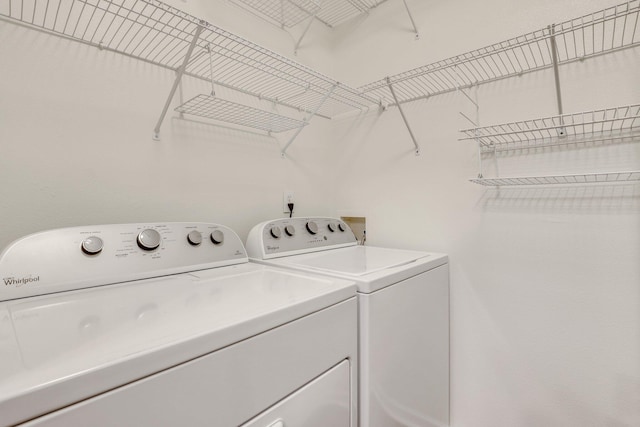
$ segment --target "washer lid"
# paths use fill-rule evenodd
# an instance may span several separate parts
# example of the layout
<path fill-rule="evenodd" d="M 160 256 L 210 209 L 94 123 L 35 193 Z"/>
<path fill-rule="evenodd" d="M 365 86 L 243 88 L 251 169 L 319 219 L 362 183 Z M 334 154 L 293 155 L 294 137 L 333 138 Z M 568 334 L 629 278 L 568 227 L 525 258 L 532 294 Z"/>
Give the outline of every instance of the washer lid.
<path fill-rule="evenodd" d="M 327 275 L 356 281 L 359 292 L 368 293 L 376 291 L 390 285 L 447 263 L 449 258 L 444 254 L 365 246 L 352 246 L 343 248 L 331 249 L 319 252 L 291 256 L 268 260 L 250 260 L 257 262 Z"/>
<path fill-rule="evenodd" d="M 281 325 L 354 296 L 356 289 L 353 283 L 344 280 L 308 275 L 252 264 L 240 264 L 192 273 L 9 301 L 0 304 L 0 411 L 4 423 L 14 424 L 70 404 L 200 356 Z"/>
<path fill-rule="evenodd" d="M 344 248 L 291 257 L 285 262 L 298 265 L 305 268 L 351 276 L 362 276 L 412 263 L 429 255 L 429 253 L 364 246 L 353 246 Z"/>

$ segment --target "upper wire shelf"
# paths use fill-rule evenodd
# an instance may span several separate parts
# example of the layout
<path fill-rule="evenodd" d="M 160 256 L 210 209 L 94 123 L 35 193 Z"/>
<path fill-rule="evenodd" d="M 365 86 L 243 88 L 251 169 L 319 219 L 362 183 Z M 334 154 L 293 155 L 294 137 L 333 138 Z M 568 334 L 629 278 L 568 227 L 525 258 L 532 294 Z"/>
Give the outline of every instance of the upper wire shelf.
<path fill-rule="evenodd" d="M 320 105 L 317 114 L 326 118 L 352 111 L 365 110 L 376 104 L 376 100 L 307 67 L 156 0 L 9 0 L 0 3 L 0 16 L 51 33 L 104 49 L 116 52 L 174 70 L 180 68 L 199 26 L 203 28 L 185 70 L 185 74 L 264 99 L 311 114 Z M 217 75 L 211 76 L 209 61 L 210 53 Z M 326 93 L 332 93 L 324 103 Z"/>
<path fill-rule="evenodd" d="M 625 139 L 637 135 L 640 128 L 640 103 L 635 105 L 616 107 L 579 113 L 567 114 L 550 117 L 462 130 L 460 132 L 467 136 L 458 140 L 476 140 L 481 146 L 483 151 L 499 151 L 586 142 L 600 142 Z"/>
<path fill-rule="evenodd" d="M 623 172 L 614 172 L 564 175 L 533 176 L 525 177 L 484 178 L 469 179 L 470 182 L 485 186 L 517 186 L 540 185 L 584 184 L 625 182 L 640 181 L 640 171 L 625 171 Z"/>
<path fill-rule="evenodd" d="M 277 133 L 299 128 L 308 124 L 303 121 L 297 120 L 249 106 L 218 98 L 216 96 L 200 94 L 174 109 L 177 111 L 183 113 L 226 122 L 262 130 L 268 132 L 272 132 Z"/>
<path fill-rule="evenodd" d="M 365 13 L 387 0 L 231 0 L 235 3 L 247 7 L 282 27 L 292 27 L 305 20 L 314 17 L 329 27 L 333 28 L 361 14 Z"/>
<path fill-rule="evenodd" d="M 394 106 L 395 102 L 388 84 L 393 86 L 400 104 L 476 85 L 551 67 L 553 67 L 553 58 L 551 37 L 555 37 L 558 63 L 563 64 L 640 44 L 640 27 L 639 22 L 640 0 L 634 0 L 578 18 L 573 19 L 511 39 L 430 64 L 361 86 L 359 90 L 383 103 Z"/>
<path fill-rule="evenodd" d="M 318 2 L 314 0 L 231 0 L 235 3 L 241 6 L 245 6 L 265 17 L 282 27 L 292 27 L 313 16 L 320 10 L 320 6 Z"/>

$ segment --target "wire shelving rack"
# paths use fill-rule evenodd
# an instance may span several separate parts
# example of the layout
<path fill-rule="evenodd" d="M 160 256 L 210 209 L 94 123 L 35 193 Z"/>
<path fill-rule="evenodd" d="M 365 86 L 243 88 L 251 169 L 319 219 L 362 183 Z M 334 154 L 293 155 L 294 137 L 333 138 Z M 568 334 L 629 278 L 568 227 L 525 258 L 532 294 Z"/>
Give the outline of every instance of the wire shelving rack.
<path fill-rule="evenodd" d="M 364 111 L 377 104 L 377 100 L 314 70 L 161 2 L 156 0 L 9 0 L 0 3 L 0 18 L 20 23 L 30 27 L 105 50 L 115 52 L 175 71 L 179 74 L 156 131 L 158 131 L 181 76 L 186 75 L 209 82 L 311 115 L 317 115 L 327 118 L 353 111 Z M 211 63 L 215 69 L 215 77 L 211 72 Z"/>
<path fill-rule="evenodd" d="M 273 23 L 284 28 L 290 28 L 311 17 L 316 15 L 320 10 L 320 5 L 318 1 L 314 0 L 232 0 L 232 2 L 258 13 L 260 17 L 265 17 Z"/>
<path fill-rule="evenodd" d="M 480 144 L 482 151 L 503 151 L 586 142 L 602 142 L 628 139 L 640 135 L 640 104 L 631 105 L 549 117 L 467 129 L 459 131 L 466 135 L 458 140 L 475 140 Z"/>
<path fill-rule="evenodd" d="M 622 172 L 591 173 L 585 174 L 554 175 L 542 176 L 516 177 L 494 178 L 479 178 L 471 179 L 470 182 L 485 186 L 518 186 L 541 185 L 581 184 L 607 183 L 622 182 L 640 181 L 640 171 L 626 171 Z"/>
<path fill-rule="evenodd" d="M 248 8 L 267 18 L 274 23 L 282 27 L 292 27 L 307 19 L 314 17 L 327 26 L 332 28 L 371 10 L 387 0 L 231 0 L 235 3 Z"/>
<path fill-rule="evenodd" d="M 555 38 L 557 61 L 559 65 L 634 46 L 640 44 L 640 27 L 639 22 L 640 0 L 634 0 L 584 16 L 563 22 L 501 42 L 378 80 L 359 87 L 362 92 L 388 105 L 397 105 L 482 84 L 554 66 L 554 56 L 551 39 Z M 395 92 L 395 97 L 390 88 L 392 85 Z"/>
<path fill-rule="evenodd" d="M 271 133 L 275 133 L 287 131 L 299 128 L 308 124 L 305 122 L 242 104 L 219 98 L 215 96 L 200 94 L 174 109 L 178 112 L 253 128 L 265 131 Z"/>

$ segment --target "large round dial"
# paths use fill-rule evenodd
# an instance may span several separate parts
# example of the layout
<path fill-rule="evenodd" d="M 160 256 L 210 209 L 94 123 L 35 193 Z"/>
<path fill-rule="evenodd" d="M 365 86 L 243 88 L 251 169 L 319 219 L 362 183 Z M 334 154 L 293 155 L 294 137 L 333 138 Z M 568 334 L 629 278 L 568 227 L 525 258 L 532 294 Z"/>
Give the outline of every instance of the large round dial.
<path fill-rule="evenodd" d="M 103 240 L 96 236 L 91 236 L 84 239 L 81 244 L 81 248 L 84 253 L 88 255 L 95 255 L 101 252 L 103 248 Z"/>
<path fill-rule="evenodd" d="M 312 221 L 310 221 L 306 223 L 306 228 L 309 233 L 313 235 L 317 234 L 318 230 L 318 227 L 316 223 Z"/>
<path fill-rule="evenodd" d="M 287 225 L 285 228 L 285 233 L 289 236 L 293 236 L 295 233 L 295 227 L 292 225 Z"/>
<path fill-rule="evenodd" d="M 137 244 L 141 249 L 149 251 L 157 249 L 160 245 L 161 241 L 161 236 L 159 232 L 153 229 L 146 229 L 139 233 L 137 240 Z"/>
<path fill-rule="evenodd" d="M 222 244 L 224 241 L 224 234 L 222 231 L 218 230 L 214 230 L 211 234 L 210 238 L 213 243 L 217 245 Z"/>
<path fill-rule="evenodd" d="M 195 230 L 192 230 L 192 231 L 188 233 L 187 238 L 188 241 L 191 245 L 196 246 L 200 245 L 202 242 L 202 235 L 199 231 Z"/>
<path fill-rule="evenodd" d="M 281 234 L 281 229 L 277 226 L 273 226 L 270 230 L 270 234 L 273 238 L 277 239 L 280 238 Z"/>

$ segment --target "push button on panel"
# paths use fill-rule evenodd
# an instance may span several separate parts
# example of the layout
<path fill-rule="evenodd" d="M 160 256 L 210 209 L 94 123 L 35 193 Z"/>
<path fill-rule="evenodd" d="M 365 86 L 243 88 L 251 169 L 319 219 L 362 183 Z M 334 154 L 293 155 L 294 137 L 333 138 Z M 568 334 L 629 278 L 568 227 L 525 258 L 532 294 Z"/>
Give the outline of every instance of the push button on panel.
<path fill-rule="evenodd" d="M 102 251 L 103 247 L 103 240 L 96 236 L 90 236 L 82 241 L 81 248 L 84 253 L 88 255 L 96 255 Z"/>

